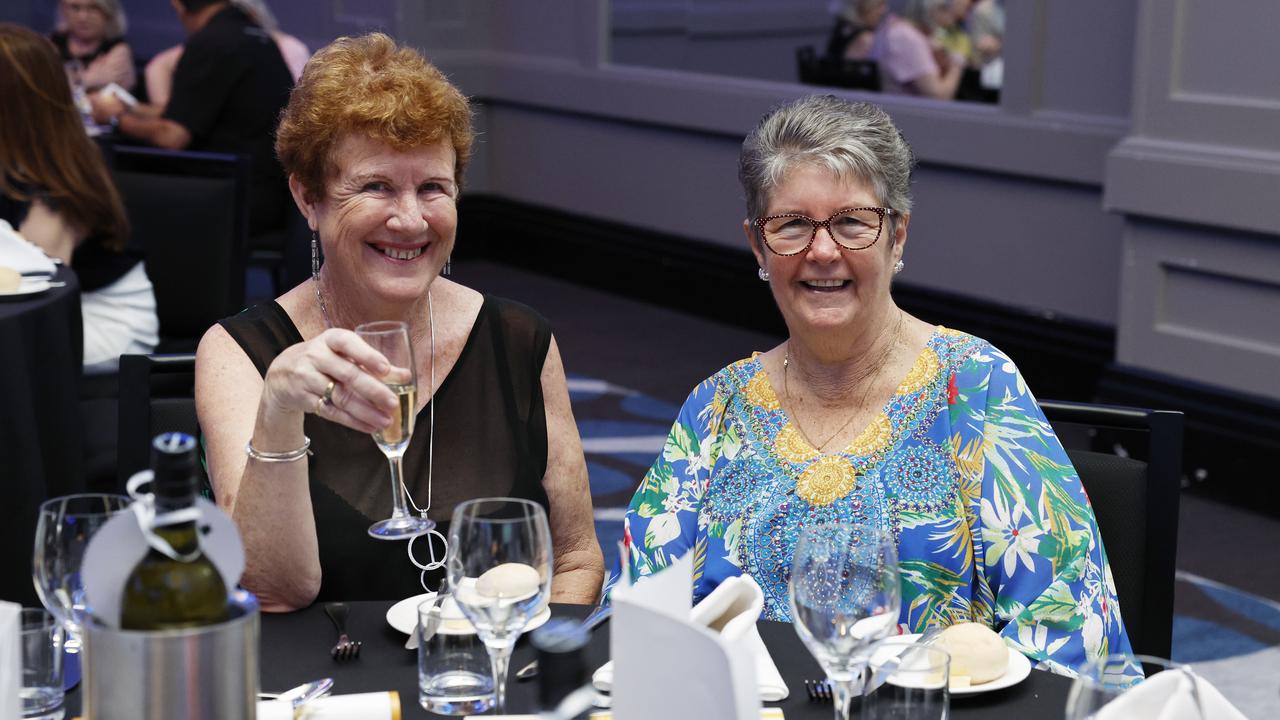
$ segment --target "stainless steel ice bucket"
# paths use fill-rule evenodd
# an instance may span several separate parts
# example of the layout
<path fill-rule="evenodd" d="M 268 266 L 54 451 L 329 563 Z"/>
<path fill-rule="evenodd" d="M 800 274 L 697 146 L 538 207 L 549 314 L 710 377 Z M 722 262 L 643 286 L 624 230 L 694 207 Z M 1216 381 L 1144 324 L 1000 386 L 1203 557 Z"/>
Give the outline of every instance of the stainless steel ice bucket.
<path fill-rule="evenodd" d="M 232 618 L 220 624 L 187 630 L 165 631 L 127 631 L 105 627 L 90 620 L 85 627 L 83 690 L 83 714 L 86 720 L 171 720 L 176 717 L 191 720 L 254 720 L 258 687 L 259 612 L 256 597 L 240 590 L 231 596 Z"/>

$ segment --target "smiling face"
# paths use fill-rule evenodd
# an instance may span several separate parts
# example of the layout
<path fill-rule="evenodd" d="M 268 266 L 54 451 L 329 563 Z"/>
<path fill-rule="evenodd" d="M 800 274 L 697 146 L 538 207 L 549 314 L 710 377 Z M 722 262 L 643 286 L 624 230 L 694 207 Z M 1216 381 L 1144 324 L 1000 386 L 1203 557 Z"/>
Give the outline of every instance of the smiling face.
<path fill-rule="evenodd" d="M 302 199 L 303 189 L 293 178 L 290 184 L 312 230 L 318 233 L 324 251 L 326 281 L 344 293 L 372 294 L 373 301 L 392 304 L 410 302 L 421 298 L 449 256 L 455 240 L 458 190 L 454 180 L 455 154 L 448 137 L 424 147 L 402 152 L 362 135 L 352 134 L 339 141 L 333 156 L 334 171 L 326 183 L 325 196 L 314 203 Z"/>
<path fill-rule="evenodd" d="M 861 250 L 846 250 L 835 242 L 827 230 L 820 228 L 807 250 L 791 256 L 779 256 L 764 246 L 757 231 L 747 223 L 746 230 L 759 265 L 769 272 L 773 295 L 792 335 L 843 329 L 858 332 L 875 326 L 881 316 L 892 307 L 889 292 L 894 265 L 902 254 L 909 216 L 899 216 L 894 223 L 886 219 L 876 244 Z M 870 185 L 856 178 L 841 178 L 827 168 L 811 164 L 802 164 L 789 169 L 771 193 L 765 208 L 765 215 L 796 213 L 823 220 L 843 209 L 882 205 Z"/>

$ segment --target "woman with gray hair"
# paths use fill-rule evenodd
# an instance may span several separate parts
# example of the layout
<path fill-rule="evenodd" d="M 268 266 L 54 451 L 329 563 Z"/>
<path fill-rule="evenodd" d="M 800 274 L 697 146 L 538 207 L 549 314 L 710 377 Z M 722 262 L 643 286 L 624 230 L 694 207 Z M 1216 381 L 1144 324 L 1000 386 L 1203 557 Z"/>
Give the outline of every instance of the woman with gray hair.
<path fill-rule="evenodd" d="M 1043 668 L 1066 674 L 1107 653 L 1130 652 L 1098 528 L 1075 470 L 1012 361 L 988 342 L 962 332 L 928 324 L 899 309 L 890 292 L 893 277 L 902 270 L 912 210 L 910 148 L 886 113 L 872 105 L 813 95 L 776 108 L 745 138 L 738 167 L 748 206 L 743 232 L 789 331 L 784 343 L 724 368 L 695 388 L 681 410 L 663 450 L 636 492 L 624 521 L 632 579 L 655 573 L 689 551 L 694 553 L 696 601 L 729 577 L 749 573 L 763 589 L 765 618 L 791 621 L 788 588 L 794 546 L 802 526 L 835 522 L 871 524 L 890 532 L 899 545 L 902 599 L 899 626 L 907 632 L 971 621 L 990 627 Z"/>
<path fill-rule="evenodd" d="M 123 38 L 127 28 L 127 20 L 119 0 L 60 0 L 56 28 L 50 36 L 68 69 L 71 81 L 85 90 L 93 91 L 113 82 L 127 90 L 131 90 L 137 81 L 132 51 Z"/>

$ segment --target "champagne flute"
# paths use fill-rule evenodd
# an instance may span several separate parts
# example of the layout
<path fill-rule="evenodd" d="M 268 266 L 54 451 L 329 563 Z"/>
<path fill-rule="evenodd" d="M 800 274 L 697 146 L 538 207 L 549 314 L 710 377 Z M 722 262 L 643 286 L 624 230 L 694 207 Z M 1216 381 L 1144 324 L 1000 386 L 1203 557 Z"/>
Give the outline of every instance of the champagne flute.
<path fill-rule="evenodd" d="M 833 689 L 836 720 L 848 720 L 854 689 L 861 690 L 860 678 L 868 660 L 872 644 L 892 633 L 897 623 L 901 601 L 896 545 L 892 535 L 875 526 L 852 524 L 814 525 L 803 529 L 796 545 L 790 580 L 790 599 L 795 628 L 800 637 L 826 673 Z"/>
<path fill-rule="evenodd" d="M 417 389 L 414 357 L 406 323 L 398 321 L 381 321 L 358 325 L 355 329 L 356 334 L 374 349 L 382 353 L 392 368 L 382 380 L 398 398 L 399 404 L 390 424 L 380 431 L 373 433 L 373 439 L 388 459 L 390 467 L 393 507 L 391 517 L 375 523 L 368 529 L 369 535 L 377 539 L 395 540 L 423 535 L 435 527 L 435 523 L 426 517 L 415 517 L 407 512 L 405 496 L 407 490 L 403 482 L 403 456 L 409 444 L 415 422 Z"/>
<path fill-rule="evenodd" d="M 544 509 L 534 502 L 511 498 L 482 498 L 461 503 L 454 511 L 450 526 L 447 561 L 447 578 L 458 606 L 475 627 L 490 656 L 493 671 L 496 713 L 505 714 L 506 682 L 511 654 L 515 643 L 529 619 L 544 607 L 549 597 L 553 564 L 553 553 L 548 521 Z"/>
<path fill-rule="evenodd" d="M 42 604 L 68 631 L 66 646 L 68 652 L 78 652 L 83 624 L 89 611 L 81 575 L 81 567 L 86 549 L 93 535 L 114 516 L 128 508 L 130 501 L 126 496 L 111 494 L 77 494 L 47 500 L 40 506 L 33 555 L 33 581 Z"/>

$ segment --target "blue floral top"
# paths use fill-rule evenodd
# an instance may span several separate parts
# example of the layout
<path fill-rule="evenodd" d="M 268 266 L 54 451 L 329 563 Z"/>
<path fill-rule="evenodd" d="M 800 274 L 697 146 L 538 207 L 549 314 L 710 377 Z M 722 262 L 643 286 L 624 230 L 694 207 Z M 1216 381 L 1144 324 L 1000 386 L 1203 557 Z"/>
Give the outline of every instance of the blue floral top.
<path fill-rule="evenodd" d="M 1012 361 L 984 340 L 939 327 L 897 390 L 873 422 L 844 451 L 823 455 L 809 444 L 785 413 L 757 356 L 733 363 L 699 385 L 688 397 L 659 456 L 635 493 L 624 522 L 632 576 L 653 574 L 692 549 L 696 602 L 726 578 L 748 572 L 764 590 L 764 618 L 789 621 L 788 583 L 794 546 L 802 526 L 830 522 L 874 523 L 890 529 L 898 542 L 903 596 L 900 621 L 906 631 L 919 632 L 929 625 L 976 621 L 998 630 L 1008 643 L 1048 670 L 1070 675 L 1087 661 L 1109 653 L 1131 653 L 1095 518 L 1074 468 Z"/>

